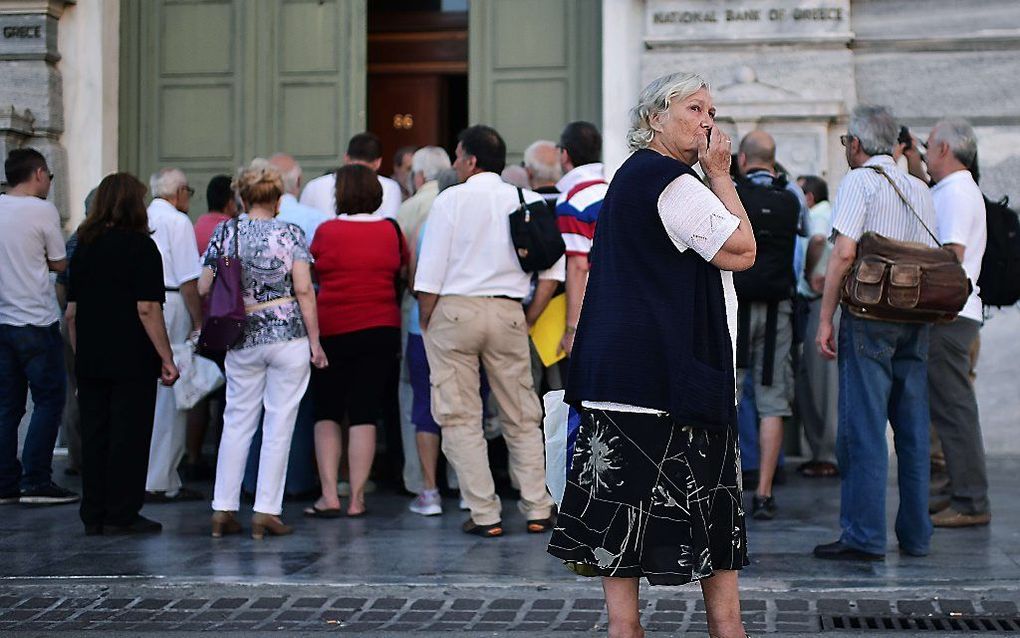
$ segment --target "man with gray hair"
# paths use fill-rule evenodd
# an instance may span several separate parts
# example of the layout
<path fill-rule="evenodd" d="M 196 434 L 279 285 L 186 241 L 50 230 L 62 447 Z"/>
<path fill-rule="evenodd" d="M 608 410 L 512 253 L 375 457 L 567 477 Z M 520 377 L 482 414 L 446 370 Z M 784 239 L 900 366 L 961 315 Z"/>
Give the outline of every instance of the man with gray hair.
<path fill-rule="evenodd" d="M 555 213 L 556 203 L 560 192 L 556 185 L 558 181 L 562 178 L 563 172 L 560 162 L 560 152 L 555 143 L 548 140 L 537 140 L 527 147 L 523 155 L 523 164 L 528 175 L 530 188 L 544 197 L 551 210 Z"/>
<path fill-rule="evenodd" d="M 900 501 L 895 528 L 901 552 L 917 557 L 929 553 L 932 525 L 928 511 L 929 471 L 929 415 L 927 371 L 929 324 L 897 323 L 867 319 L 843 311 L 840 321 L 839 346 L 840 399 L 837 456 L 843 479 L 841 485 L 841 537 L 835 542 L 814 547 L 814 555 L 820 559 L 884 561 L 886 546 L 885 500 L 888 465 L 886 422 L 891 422 L 895 435 Z M 898 125 L 886 106 L 857 106 L 852 113 L 847 134 L 840 137 L 851 170 L 841 183 L 833 205 L 833 250 L 828 263 L 816 341 L 821 354 L 829 360 L 838 356 L 832 318 L 839 302 L 842 280 L 856 258 L 858 241 L 865 232 L 875 232 L 888 238 L 936 246 L 925 227 L 936 229 L 935 209 L 927 185 L 899 168 L 891 156 L 898 137 Z M 897 193 L 897 188 L 920 218 L 915 217 Z"/>
<path fill-rule="evenodd" d="M 409 292 L 404 295 L 401 306 L 403 354 L 398 391 L 398 397 L 404 457 L 403 480 L 406 489 L 418 495 L 410 507 L 411 511 L 424 515 L 435 515 L 441 513 L 441 504 L 436 483 L 436 474 L 440 445 L 439 433 L 427 431 L 414 423 L 412 409 L 414 402 L 414 380 L 428 387 L 428 378 L 419 379 L 420 369 L 411 370 L 408 365 L 410 358 L 424 352 L 416 310 L 418 304 Z M 410 178 L 415 194 L 401 204 L 397 214 L 397 222 L 405 236 L 413 264 L 417 262 L 417 248 L 423 227 L 432 205 L 439 192 L 438 176 L 452 165 L 447 151 L 437 146 L 426 146 L 415 151 L 412 156 Z M 409 276 L 413 280 L 413 269 Z"/>
<path fill-rule="evenodd" d="M 310 246 L 318 226 L 335 217 L 312 207 L 301 204 L 298 200 L 301 191 L 302 181 L 302 170 L 300 165 L 291 155 L 284 153 L 275 153 L 269 160 L 270 164 L 280 171 L 284 186 L 284 193 L 280 200 L 278 219 L 297 225 L 302 229 L 308 246 Z"/>
<path fill-rule="evenodd" d="M 150 188 L 153 199 L 148 208 L 148 218 L 153 240 L 161 253 L 166 296 L 164 315 L 166 329 L 172 345 L 182 344 L 201 329 L 202 319 L 197 283 L 201 270 L 195 233 L 187 213 L 194 190 L 181 170 L 176 168 L 162 168 L 150 177 Z M 186 411 L 178 410 L 172 388 L 158 384 L 146 487 L 146 502 L 177 502 L 204 498 L 200 493 L 183 487 L 178 470 L 186 449 Z"/>
<path fill-rule="evenodd" d="M 931 419 L 941 441 L 950 482 L 931 502 L 932 520 L 935 527 L 962 527 L 988 525 L 990 518 L 985 458 L 975 391 L 969 375 L 971 365 L 970 352 L 978 340 L 983 317 L 978 285 L 987 238 L 985 200 L 968 167 L 974 164 L 977 152 L 976 136 L 970 125 L 961 119 L 939 121 L 932 129 L 927 140 L 926 165 L 934 185 L 931 189 L 940 240 L 958 256 L 974 288 L 964 307 L 954 322 L 932 326 L 930 339 L 928 376 Z"/>

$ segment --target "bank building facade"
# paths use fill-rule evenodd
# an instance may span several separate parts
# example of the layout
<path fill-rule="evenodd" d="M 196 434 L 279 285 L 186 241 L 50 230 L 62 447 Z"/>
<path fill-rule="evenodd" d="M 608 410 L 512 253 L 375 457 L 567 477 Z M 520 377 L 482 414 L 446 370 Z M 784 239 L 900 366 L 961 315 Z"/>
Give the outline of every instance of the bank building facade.
<path fill-rule="evenodd" d="M 839 139 L 855 103 L 886 103 L 922 140 L 933 123 L 944 116 L 966 117 L 977 129 L 983 190 L 994 199 L 1007 194 L 1020 201 L 1020 2 L 1009 0 L 475 0 L 0 0 L 0 152 L 28 144 L 44 152 L 57 176 L 51 196 L 72 231 L 82 217 L 84 196 L 108 173 L 123 169 L 143 178 L 163 165 L 183 168 L 200 194 L 212 175 L 232 172 L 252 157 L 285 150 L 300 160 L 307 180 L 336 166 L 351 134 L 368 129 L 382 136 L 387 155 L 404 145 L 440 144 L 452 150 L 458 130 L 472 122 L 492 125 L 505 136 L 513 162 L 535 138 L 556 139 L 564 123 L 580 118 L 600 124 L 606 141 L 605 158 L 610 171 L 624 161 L 628 110 L 647 81 L 673 70 L 696 70 L 710 81 L 722 125 L 734 138 L 761 127 L 777 138 L 778 158 L 791 175 L 820 174 L 834 187 L 847 169 Z M 204 197 L 197 197 L 191 215 L 204 213 Z"/>

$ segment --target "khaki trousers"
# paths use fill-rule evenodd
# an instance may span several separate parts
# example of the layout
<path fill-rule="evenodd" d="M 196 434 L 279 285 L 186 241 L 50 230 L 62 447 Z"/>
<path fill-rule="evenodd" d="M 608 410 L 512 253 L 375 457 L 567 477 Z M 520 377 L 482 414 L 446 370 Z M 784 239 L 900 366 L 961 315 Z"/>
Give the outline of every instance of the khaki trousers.
<path fill-rule="evenodd" d="M 553 503 L 545 487 L 544 441 L 540 428 L 542 413 L 531 375 L 529 341 L 523 308 L 520 303 L 509 299 L 478 297 L 443 296 L 439 300 L 423 337 L 431 372 L 431 406 L 434 419 L 442 428 L 442 450 L 459 476 L 461 493 L 471 511 L 472 520 L 479 525 L 495 524 L 501 520 L 501 502 L 496 494 L 482 428 L 483 408 L 480 396 L 479 360 L 484 366 L 492 391 L 501 407 L 502 430 L 509 452 L 510 470 L 521 491 L 520 509 L 529 520 L 550 517 Z"/>

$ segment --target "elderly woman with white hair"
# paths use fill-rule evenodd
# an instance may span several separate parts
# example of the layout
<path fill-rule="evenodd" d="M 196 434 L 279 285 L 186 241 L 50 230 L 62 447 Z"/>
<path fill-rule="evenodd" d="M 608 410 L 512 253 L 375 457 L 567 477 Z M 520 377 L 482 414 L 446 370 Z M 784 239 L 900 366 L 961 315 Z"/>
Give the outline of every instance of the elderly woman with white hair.
<path fill-rule="evenodd" d="M 707 83 L 697 74 L 675 73 L 657 79 L 644 89 L 633 112 L 628 142 L 634 152 L 616 173 L 605 198 L 591 255 L 591 271 L 573 350 L 566 401 L 581 411 L 581 420 L 559 517 L 548 551 L 581 576 L 601 576 L 609 614 L 609 633 L 612 638 L 643 637 L 638 605 L 639 579 L 644 576 L 652 585 L 678 585 L 700 580 L 706 605 L 710 635 L 719 638 L 743 638 L 736 571 L 748 563 L 737 442 L 733 335 L 736 321 L 736 301 L 731 272 L 750 268 L 756 256 L 753 232 L 729 175 L 730 139 L 714 125 L 715 111 Z M 695 162 L 701 165 L 705 182 L 692 170 Z"/>

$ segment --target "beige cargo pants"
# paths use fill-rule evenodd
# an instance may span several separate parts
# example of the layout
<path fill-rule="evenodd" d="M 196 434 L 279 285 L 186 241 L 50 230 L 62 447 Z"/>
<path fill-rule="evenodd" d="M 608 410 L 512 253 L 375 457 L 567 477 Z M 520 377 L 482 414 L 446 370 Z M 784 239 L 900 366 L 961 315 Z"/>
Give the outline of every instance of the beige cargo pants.
<path fill-rule="evenodd" d="M 480 525 L 490 525 L 501 521 L 501 502 L 496 494 L 481 423 L 483 411 L 480 395 L 479 361 L 483 364 L 492 390 L 502 410 L 502 427 L 509 453 L 510 470 L 521 491 L 520 509 L 529 520 L 549 518 L 553 504 L 545 486 L 544 440 L 540 428 L 542 410 L 533 385 L 527 329 L 523 308 L 519 302 L 510 299 L 483 297 L 444 296 L 439 299 L 423 337 L 431 372 L 431 404 L 433 417 L 442 429 L 442 450 L 457 472 L 463 497 L 470 509 L 472 521 Z"/>

